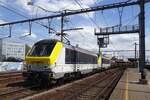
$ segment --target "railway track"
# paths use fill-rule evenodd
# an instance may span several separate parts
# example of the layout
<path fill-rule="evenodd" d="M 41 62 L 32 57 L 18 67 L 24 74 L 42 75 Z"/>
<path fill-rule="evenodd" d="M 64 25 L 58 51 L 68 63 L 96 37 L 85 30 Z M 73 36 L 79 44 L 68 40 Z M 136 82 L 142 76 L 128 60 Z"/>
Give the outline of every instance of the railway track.
<path fill-rule="evenodd" d="M 0 73 L 0 88 L 2 88 L 8 86 L 10 84 L 14 83 L 23 82 L 24 80 L 24 76 L 23 78 L 22 72 L 11 72 L 7 73 Z"/>
<path fill-rule="evenodd" d="M 104 100 L 107 100 L 109 95 L 113 89 L 114 85 L 115 84 L 116 84 L 118 80 L 121 75 L 121 72 L 115 73 L 117 72 L 113 73 L 112 73 L 101 78 L 102 79 L 97 80 L 85 88 L 63 99 L 66 100 L 102 100 L 100 99 Z"/>
<path fill-rule="evenodd" d="M 38 90 L 39 91 L 35 90 L 38 88 L 39 89 L 39 86 L 37 85 L 31 85 L 29 86 L 25 86 L 27 87 L 22 86 L 18 87 L 10 87 L 0 90 L 0 100 L 15 100 L 25 97 L 32 95 L 36 93 L 38 93 L 44 90 Z"/>
<path fill-rule="evenodd" d="M 25 98 L 25 100 L 44 100 L 50 99 L 51 100 L 98 100 L 102 99 L 103 100 L 107 100 L 113 89 L 119 80 L 121 76 L 123 73 L 123 69 L 121 69 L 115 68 L 117 69 L 112 69 L 99 73 L 96 74 L 86 78 L 81 79 L 65 85 L 61 87 L 55 88 L 49 91 L 44 92 L 36 95 L 30 96 L 32 97 Z"/>
<path fill-rule="evenodd" d="M 109 75 L 95 82 L 88 87 L 84 89 L 83 89 L 80 91 L 72 95 L 69 95 L 71 96 L 65 98 L 65 100 L 100 100 L 100 99 L 104 100 L 108 99 L 109 93 L 112 91 L 113 87 L 114 86 L 112 86 L 117 79 L 119 77 L 117 76 L 121 74 L 119 73 L 115 74 L 114 74 L 110 76 Z"/>
<path fill-rule="evenodd" d="M 121 76 L 121 75 L 123 72 L 123 71 L 117 68 L 113 69 L 112 69 L 99 73 L 93 75 L 79 80 L 75 81 L 59 87 L 60 86 L 54 86 L 50 88 L 45 89 L 41 88 L 38 87 L 40 86 L 35 85 L 31 85 L 31 84 L 27 86 L 20 85 L 10 86 L 2 88 L 0 88 L 0 100 L 12 100 L 21 99 L 21 98 L 33 100 L 40 99 L 46 100 L 46 99 L 50 98 L 50 100 L 99 100 L 99 98 L 104 98 L 104 99 L 108 98 L 115 85 Z M 1 81 L 4 80 L 8 84 L 9 82 L 12 83 L 19 81 L 19 84 L 22 79 L 22 74 L 20 73 L 10 73 L 8 74 L 1 74 L 0 77 L 0 84 L 4 84 L 5 83 Z M 50 89 L 48 90 L 52 92 L 45 93 L 44 91 Z M 13 82 L 11 81 L 14 80 Z"/>

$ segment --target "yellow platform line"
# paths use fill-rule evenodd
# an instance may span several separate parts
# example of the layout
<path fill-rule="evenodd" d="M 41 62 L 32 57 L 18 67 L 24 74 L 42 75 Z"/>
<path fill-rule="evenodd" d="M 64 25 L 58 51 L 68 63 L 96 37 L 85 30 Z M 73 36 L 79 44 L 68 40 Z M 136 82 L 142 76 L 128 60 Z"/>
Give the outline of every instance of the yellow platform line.
<path fill-rule="evenodd" d="M 128 100 L 128 72 L 126 72 L 126 79 L 125 92 L 125 100 Z"/>

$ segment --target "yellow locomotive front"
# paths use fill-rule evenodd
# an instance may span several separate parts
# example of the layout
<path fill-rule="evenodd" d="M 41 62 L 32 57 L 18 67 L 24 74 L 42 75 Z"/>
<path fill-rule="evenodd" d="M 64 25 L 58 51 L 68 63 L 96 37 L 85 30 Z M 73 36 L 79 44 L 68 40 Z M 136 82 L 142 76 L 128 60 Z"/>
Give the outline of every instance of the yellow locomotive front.
<path fill-rule="evenodd" d="M 62 43 L 55 40 L 42 40 L 38 42 L 34 44 L 34 45 L 30 51 L 27 55 L 25 59 L 25 65 L 26 73 L 25 71 L 24 75 L 31 78 L 36 78 L 45 75 L 49 77 L 48 78 L 52 75 L 51 67 L 54 65 L 59 53 L 58 53 L 62 47 Z"/>
<path fill-rule="evenodd" d="M 56 42 L 54 41 L 48 41 L 44 40 L 46 41 L 40 41 L 35 44 L 34 45 L 26 57 L 26 59 L 25 57 L 27 71 L 39 72 L 43 72 L 50 71 L 49 64 L 50 66 L 51 62 L 50 56 L 55 46 Z"/>

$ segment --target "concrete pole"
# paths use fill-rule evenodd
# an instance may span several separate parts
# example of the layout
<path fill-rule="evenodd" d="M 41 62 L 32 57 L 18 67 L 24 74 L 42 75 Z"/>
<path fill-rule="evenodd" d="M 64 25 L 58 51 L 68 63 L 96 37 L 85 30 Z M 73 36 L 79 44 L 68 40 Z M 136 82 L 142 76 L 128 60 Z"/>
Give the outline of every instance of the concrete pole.
<path fill-rule="evenodd" d="M 140 4 L 138 5 L 140 5 L 140 9 L 139 22 L 139 30 L 140 28 L 139 37 L 139 67 L 141 75 L 141 77 L 140 82 L 142 79 L 142 81 L 146 79 L 146 75 L 144 71 L 145 67 L 145 8 L 144 3 L 145 5 L 145 0 L 140 0 Z"/>
<path fill-rule="evenodd" d="M 61 38 L 61 42 L 63 42 L 63 37 L 64 33 L 63 33 L 64 21 L 64 16 L 62 12 L 61 21 L 61 34 L 60 32 Z"/>

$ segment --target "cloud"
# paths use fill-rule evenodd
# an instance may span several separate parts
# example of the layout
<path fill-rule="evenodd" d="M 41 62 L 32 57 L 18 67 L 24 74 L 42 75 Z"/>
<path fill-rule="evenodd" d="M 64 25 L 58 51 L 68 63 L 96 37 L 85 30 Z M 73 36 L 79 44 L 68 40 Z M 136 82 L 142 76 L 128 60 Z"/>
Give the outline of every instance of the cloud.
<path fill-rule="evenodd" d="M 81 9 L 81 7 L 74 1 L 76 0 L 50 0 L 52 1 L 44 0 L 37 0 L 36 2 L 35 0 L 35 5 L 37 5 L 49 10 L 55 11 L 59 11 L 67 9 L 74 10 Z M 81 6 L 84 8 L 89 8 L 89 4 L 90 5 L 94 4 L 94 1 L 92 0 L 81 0 Z"/>
<path fill-rule="evenodd" d="M 75 44 L 79 44 L 79 47 L 85 48 L 86 49 L 91 50 L 95 52 L 98 52 L 97 38 L 94 34 L 94 28 L 91 26 L 87 26 L 81 25 L 83 26 L 79 26 L 84 28 L 85 29 L 78 31 L 74 31 L 70 32 L 70 34 L 69 38 L 72 42 L 75 46 Z M 134 42 L 137 42 L 138 44 L 138 34 L 125 34 L 123 35 L 114 35 L 112 36 L 111 34 L 110 39 L 110 43 L 109 43 L 107 48 L 103 48 L 103 51 L 110 50 L 133 50 L 134 48 Z"/>
<path fill-rule="evenodd" d="M 138 40 L 138 34 L 125 34 L 123 35 L 116 35 L 110 36 L 110 45 L 109 43 L 108 48 L 104 49 L 107 50 L 127 50 L 135 48 L 134 47 L 134 42 L 137 42 Z"/>
<path fill-rule="evenodd" d="M 16 2 L 15 2 L 20 8 L 25 10 L 25 11 L 29 13 L 27 14 L 34 16 L 32 15 L 36 16 L 38 14 L 39 16 L 43 16 L 47 13 L 45 11 L 40 9 L 39 7 L 41 7 L 47 10 L 57 12 L 55 11 L 70 10 L 76 10 L 81 9 L 81 7 L 73 0 L 38 0 L 34 1 L 34 6 L 28 5 L 26 4 L 30 1 L 32 0 L 16 0 Z M 82 8 L 88 8 L 90 7 L 90 5 L 94 4 L 94 0 L 81 0 L 81 4 Z M 78 15 L 81 16 L 85 18 L 87 18 L 89 17 L 87 16 L 93 17 L 94 13 L 95 12 L 90 12 L 92 13 L 88 13 L 88 16 L 86 14 L 82 14 Z M 53 13 L 48 13 L 51 14 Z M 38 12 L 37 10 L 38 8 Z"/>
<path fill-rule="evenodd" d="M 4 23 L 8 22 L 4 20 L 0 20 L 0 24 Z"/>
<path fill-rule="evenodd" d="M 78 44 L 80 48 L 81 46 L 82 48 L 94 51 L 98 50 L 97 43 L 97 39 L 95 35 L 94 34 L 94 28 L 91 26 L 86 26 L 82 25 L 84 26 L 79 26 L 83 28 L 83 30 L 73 31 L 72 30 L 69 34 L 68 32 L 69 36 L 69 40 L 70 39 L 72 44 L 74 45 Z"/>
<path fill-rule="evenodd" d="M 15 4 L 16 3 L 20 8 L 22 8 L 30 13 L 33 11 L 32 8 L 32 6 L 29 6 L 26 4 L 32 0 L 16 0 Z"/>
<path fill-rule="evenodd" d="M 30 33 L 26 32 L 22 34 L 21 38 L 25 38 L 32 39 L 36 39 L 37 37 L 37 35 L 36 34 L 32 32 L 30 36 Z"/>
<path fill-rule="evenodd" d="M 79 26 L 84 28 L 85 29 L 78 31 L 74 31 L 70 32 L 70 34 L 69 38 L 72 42 L 75 46 L 75 44 L 79 44 L 79 47 L 81 47 L 89 50 L 96 51 L 94 52 L 98 51 L 97 38 L 94 34 L 94 28 L 91 26 L 81 25 L 83 26 Z M 139 37 L 138 34 L 125 34 L 123 35 L 114 35 L 112 36 L 111 34 L 110 39 L 110 43 L 109 43 L 107 48 L 103 48 L 103 51 L 110 50 L 133 50 L 134 48 L 134 44 L 135 42 L 139 43 L 138 42 Z M 148 41 L 149 38 L 150 40 L 150 36 L 148 37 L 146 37 L 146 41 Z M 145 43 L 147 43 L 146 46 L 150 45 L 150 43 L 148 42 Z"/>
<path fill-rule="evenodd" d="M 83 4 L 90 5 L 94 4 L 95 2 L 95 0 L 80 0 Z M 78 1 L 79 0 L 77 0 L 77 1 Z"/>

